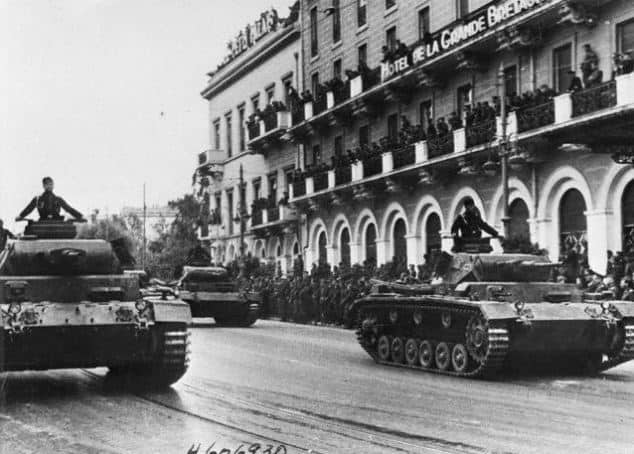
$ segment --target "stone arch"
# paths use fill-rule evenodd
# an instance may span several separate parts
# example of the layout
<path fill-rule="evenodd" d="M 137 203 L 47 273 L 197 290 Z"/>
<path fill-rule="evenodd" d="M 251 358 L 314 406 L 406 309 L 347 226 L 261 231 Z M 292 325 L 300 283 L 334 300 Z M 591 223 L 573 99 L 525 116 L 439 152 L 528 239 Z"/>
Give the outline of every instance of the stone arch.
<path fill-rule="evenodd" d="M 427 221 L 431 215 L 435 213 L 439 216 L 441 225 L 441 231 L 445 229 L 444 221 L 441 207 L 436 198 L 430 195 L 425 195 L 420 200 L 415 210 L 411 221 L 412 231 L 416 238 L 417 245 L 416 250 L 416 263 L 422 263 L 427 249 L 426 226 Z"/>
<path fill-rule="evenodd" d="M 256 258 L 261 259 L 265 258 L 266 254 L 266 247 L 265 240 L 263 239 L 259 239 L 254 242 L 253 251 L 253 256 Z"/>
<path fill-rule="evenodd" d="M 596 208 L 598 212 L 603 212 L 614 222 L 609 222 L 607 228 L 608 249 L 615 251 L 621 250 L 623 237 L 623 213 L 621 209 L 621 203 L 625 192 L 628 187 L 634 180 L 634 167 L 619 165 L 614 165 L 610 170 L 604 179 L 604 183 L 598 191 Z"/>
<path fill-rule="evenodd" d="M 377 251 L 377 255 L 380 260 L 387 262 L 391 260 L 395 253 L 393 241 L 394 229 L 397 221 L 402 220 L 404 224 L 404 229 L 405 237 L 409 236 L 411 231 L 407 215 L 402 205 L 397 202 L 393 202 L 386 208 L 381 225 L 380 233 L 383 235 L 379 237 L 385 246 L 384 251 Z"/>
<path fill-rule="evenodd" d="M 527 206 L 529 211 L 529 218 L 535 218 L 534 202 L 530 191 L 524 182 L 516 177 L 511 177 L 509 180 L 509 205 L 518 199 L 522 199 Z M 497 228 L 501 228 L 502 224 L 503 206 L 502 207 L 503 189 L 501 185 L 496 191 L 493 197 L 487 219 L 493 225 Z"/>
<path fill-rule="evenodd" d="M 452 225 L 455 219 L 462 210 L 462 203 L 466 197 L 471 197 L 474 201 L 476 206 L 479 210 L 482 216 L 486 216 L 486 213 L 484 209 L 484 205 L 480 196 L 472 187 L 464 187 L 457 192 L 452 201 L 444 223 L 447 229 Z"/>
<path fill-rule="evenodd" d="M 313 263 L 318 263 L 319 257 L 319 239 L 322 233 L 326 236 L 326 242 L 328 245 L 328 234 L 325 222 L 320 218 L 315 218 L 310 225 L 308 232 L 309 248 L 306 252 L 306 265 L 308 270 Z"/>
<path fill-rule="evenodd" d="M 358 261 L 362 263 L 368 259 L 367 253 L 368 251 L 368 247 L 366 234 L 368 230 L 369 226 L 373 226 L 376 234 L 376 239 L 379 239 L 378 223 L 374 214 L 371 210 L 366 208 L 359 213 L 355 222 L 354 229 L 351 233 L 353 243 L 357 243 L 359 248 Z M 373 248 L 376 252 L 376 242 Z"/>
<path fill-rule="evenodd" d="M 334 220 L 332 226 L 331 235 L 330 233 L 331 243 L 330 245 L 333 249 L 333 261 L 334 259 L 333 267 L 343 261 L 341 238 L 343 232 L 347 229 L 349 238 L 347 247 L 349 248 L 352 236 L 352 230 L 347 217 L 341 212 Z"/>

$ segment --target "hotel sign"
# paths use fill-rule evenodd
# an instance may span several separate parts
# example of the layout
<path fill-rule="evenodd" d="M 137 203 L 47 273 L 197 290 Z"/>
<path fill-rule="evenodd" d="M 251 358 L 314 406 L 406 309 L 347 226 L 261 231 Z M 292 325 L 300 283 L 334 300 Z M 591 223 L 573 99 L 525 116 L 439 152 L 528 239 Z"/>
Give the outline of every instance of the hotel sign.
<path fill-rule="evenodd" d="M 491 29 L 514 18 L 524 12 L 534 9 L 547 3 L 552 0 L 506 0 L 484 8 L 470 19 L 463 23 L 447 27 L 434 35 L 429 43 L 420 45 L 414 48 L 408 56 L 404 56 L 394 61 L 382 63 L 381 68 L 382 82 L 407 70 L 412 66 L 416 66 L 423 63 L 427 60 L 441 55 L 447 52 L 469 40 L 481 35 Z"/>
<path fill-rule="evenodd" d="M 228 53 L 223 63 L 227 63 L 254 46 L 258 41 L 268 34 L 277 30 L 280 23 L 280 19 L 276 10 L 272 7 L 270 10 L 263 12 L 258 20 L 251 24 L 248 24 L 245 29 L 240 31 L 238 35 L 227 44 Z"/>

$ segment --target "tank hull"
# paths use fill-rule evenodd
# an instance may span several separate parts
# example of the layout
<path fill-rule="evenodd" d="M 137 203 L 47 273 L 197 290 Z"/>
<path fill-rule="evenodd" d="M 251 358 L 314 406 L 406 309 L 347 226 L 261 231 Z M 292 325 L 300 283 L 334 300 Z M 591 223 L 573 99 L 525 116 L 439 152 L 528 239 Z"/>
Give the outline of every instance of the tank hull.
<path fill-rule="evenodd" d="M 602 370 L 634 358 L 634 305 L 619 303 L 604 307 L 598 304 L 586 303 L 548 303 L 518 304 L 494 301 L 474 301 L 448 296 L 407 297 L 383 294 L 364 298 L 355 304 L 359 315 L 358 338 L 362 347 L 379 363 L 412 367 L 428 371 L 468 377 L 491 377 L 509 369 L 563 369 L 571 365 L 579 369 Z"/>
<path fill-rule="evenodd" d="M 243 294 L 235 292 L 216 292 L 180 290 L 179 297 L 184 301 L 190 305 L 193 317 L 214 317 L 218 323 L 223 325 L 244 326 L 249 326 L 254 324 L 259 316 L 260 308 L 260 301 L 256 294 Z"/>

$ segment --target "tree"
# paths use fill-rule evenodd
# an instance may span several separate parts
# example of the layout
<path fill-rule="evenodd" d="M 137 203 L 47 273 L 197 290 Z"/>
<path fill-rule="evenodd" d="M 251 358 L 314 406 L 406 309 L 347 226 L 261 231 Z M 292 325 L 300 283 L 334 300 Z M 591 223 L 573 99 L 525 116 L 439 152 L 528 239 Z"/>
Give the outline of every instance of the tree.
<path fill-rule="evenodd" d="M 94 218 L 94 222 L 80 226 L 77 237 L 80 239 L 102 239 L 109 242 L 116 240 L 123 239 L 125 246 L 138 263 L 138 258 L 140 250 L 140 244 L 134 234 L 130 230 L 126 222 L 123 218 L 112 214 L 109 218 L 97 220 Z"/>

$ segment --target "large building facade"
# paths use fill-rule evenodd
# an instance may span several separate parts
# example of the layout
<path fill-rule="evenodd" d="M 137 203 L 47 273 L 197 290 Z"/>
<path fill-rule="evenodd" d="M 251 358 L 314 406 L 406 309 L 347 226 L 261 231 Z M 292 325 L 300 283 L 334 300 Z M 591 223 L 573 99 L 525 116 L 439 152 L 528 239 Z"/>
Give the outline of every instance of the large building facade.
<path fill-rule="evenodd" d="M 284 273 L 300 250 L 296 238 L 297 218 L 287 203 L 290 176 L 296 167 L 297 145 L 280 139 L 291 122 L 288 97 L 301 83 L 299 4 L 291 8 L 289 17 L 281 18 L 275 10 L 265 11 L 257 20 L 240 31 L 228 44 L 227 57 L 209 76 L 208 84 L 201 94 L 209 105 L 210 149 L 198 154 L 198 161 L 194 179 L 194 190 L 203 202 L 203 224 L 200 234 L 201 240 L 210 246 L 214 262 L 228 263 L 243 253 L 276 263 Z"/>
<path fill-rule="evenodd" d="M 379 264 L 396 259 L 419 265 L 431 249 L 451 249 L 451 226 L 467 197 L 473 198 L 484 219 L 501 231 L 507 221 L 509 236 L 537 242 L 555 260 L 572 250 L 587 258 L 592 269 L 605 272 L 607 251 L 630 251 L 634 234 L 634 170 L 631 165 L 634 133 L 634 78 L 631 70 L 634 47 L 634 4 L 627 0 L 495 0 L 301 0 L 303 85 L 307 88 L 285 137 L 299 148 L 298 162 L 304 173 L 291 184 L 291 202 L 302 219 L 299 238 L 305 264 L 375 261 Z M 508 192 L 503 189 L 500 164 L 504 155 L 509 162 Z M 505 194 L 508 201 L 508 218 L 503 219 Z"/>

